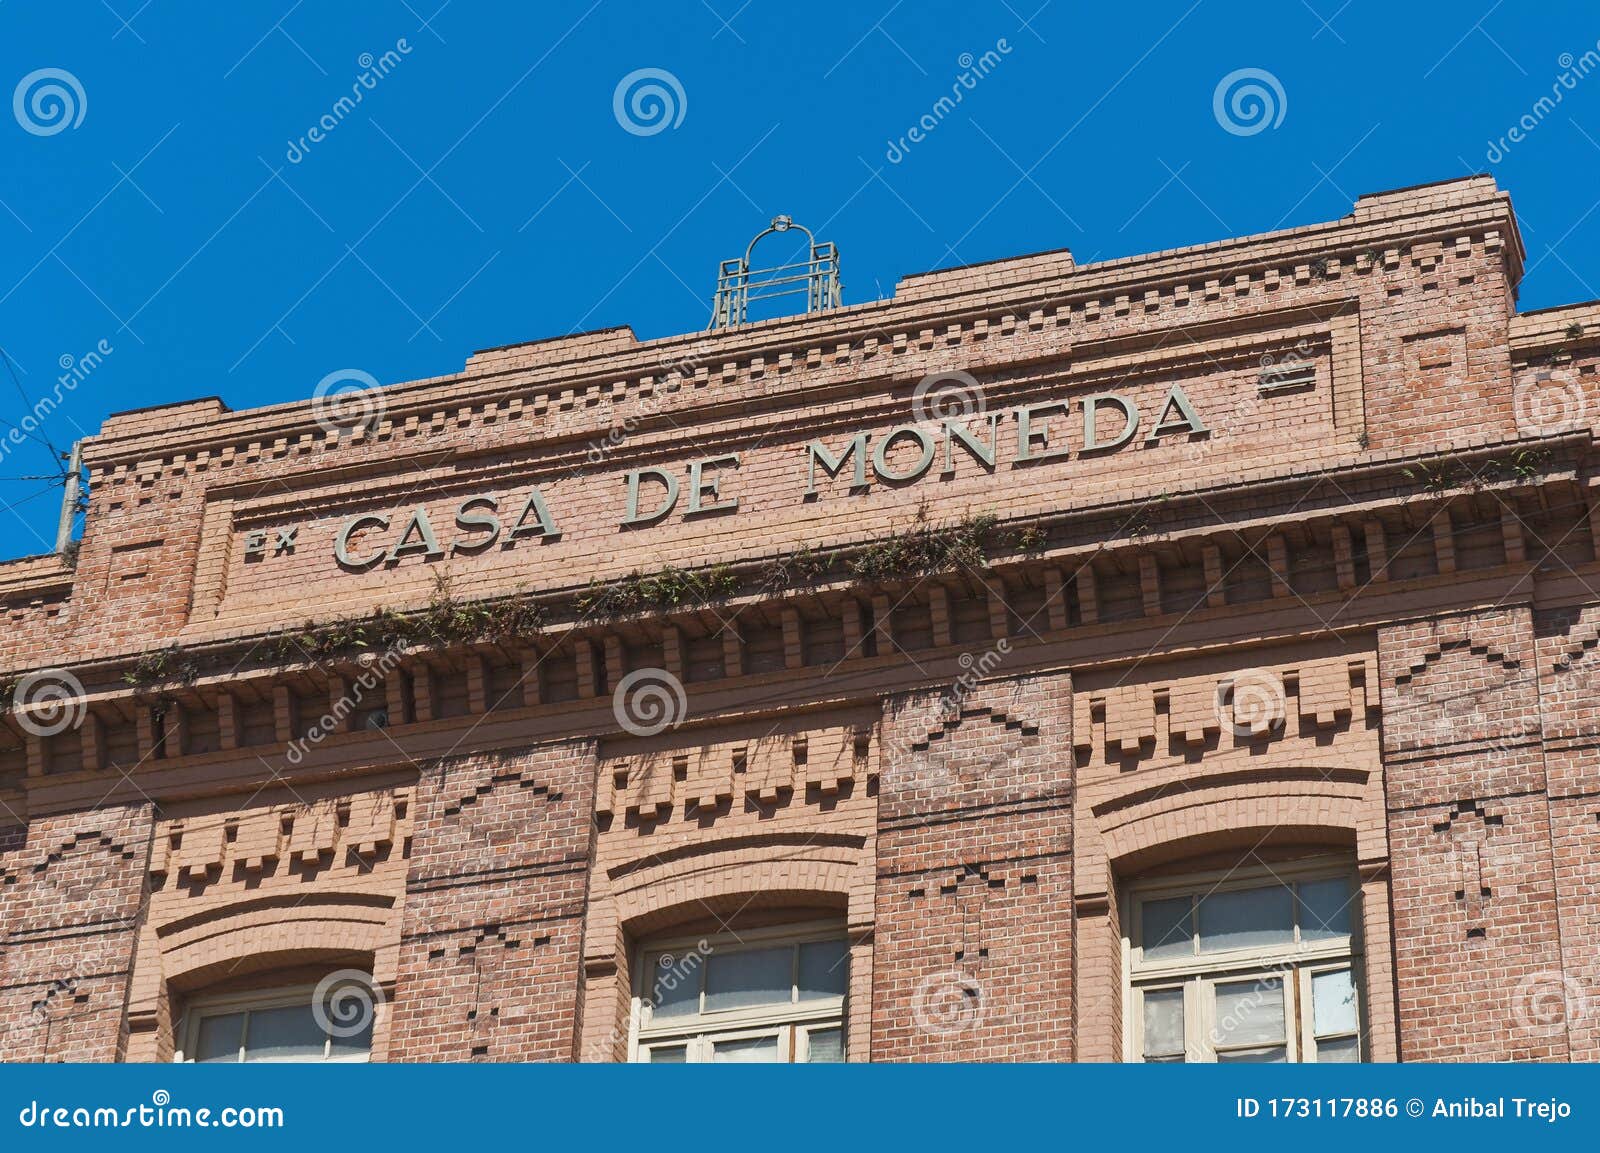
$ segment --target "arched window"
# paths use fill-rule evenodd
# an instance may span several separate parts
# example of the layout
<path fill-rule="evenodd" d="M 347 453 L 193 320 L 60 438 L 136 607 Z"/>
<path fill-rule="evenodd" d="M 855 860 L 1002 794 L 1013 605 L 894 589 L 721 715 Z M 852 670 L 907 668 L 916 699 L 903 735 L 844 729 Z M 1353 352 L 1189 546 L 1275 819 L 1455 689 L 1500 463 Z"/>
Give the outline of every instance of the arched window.
<path fill-rule="evenodd" d="M 635 1028 L 631 1056 L 634 1061 L 653 1063 L 720 1062 L 835 1062 L 844 1060 L 849 948 L 842 923 L 812 922 L 699 936 L 651 941 L 640 952 L 635 988 Z"/>
<path fill-rule="evenodd" d="M 1363 1060 L 1359 892 L 1354 869 L 1346 860 L 1323 857 L 1144 879 L 1130 885 L 1126 918 L 1128 1057 L 1153 1062 L 1350 1062 Z"/>
<path fill-rule="evenodd" d="M 280 1062 L 368 1062 L 378 997 L 368 974 L 343 969 L 314 984 L 301 984 L 189 998 L 177 1034 L 177 1061 L 203 1063 Z"/>

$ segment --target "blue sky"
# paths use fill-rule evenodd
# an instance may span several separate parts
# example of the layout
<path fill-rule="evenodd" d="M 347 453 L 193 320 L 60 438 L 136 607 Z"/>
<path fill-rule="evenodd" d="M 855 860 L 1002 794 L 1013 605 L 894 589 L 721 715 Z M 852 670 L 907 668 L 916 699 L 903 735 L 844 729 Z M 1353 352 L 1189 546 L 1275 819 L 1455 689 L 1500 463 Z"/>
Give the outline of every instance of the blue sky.
<path fill-rule="evenodd" d="M 86 352 L 110 349 L 30 438 L 0 458 L 0 558 L 49 551 L 60 496 L 53 456 L 115 411 L 215 393 L 237 409 L 307 397 L 328 372 L 355 367 L 387 382 L 456 371 L 473 349 L 624 323 L 645 338 L 703 329 L 717 266 L 781 211 L 840 245 L 847 304 L 888 295 L 904 273 L 1065 246 L 1083 262 L 1339 217 L 1360 193 L 1489 170 L 1513 195 L 1530 253 L 1521 306 L 1530 309 L 1599 297 L 1600 72 L 1582 61 L 1600 40 L 1600 15 L 1588 4 L 1305 2 L 1094 5 L 1018 0 L 955 3 L 554 0 L 525 5 L 409 0 L 203 4 L 163 0 L 0 0 L 0 95 L 14 95 L 0 130 L 0 338 L 22 386 L 0 372 L 0 419 L 13 424 Z M 1269 73 L 1267 122 L 1216 114 L 1218 84 L 1243 68 Z M 641 69 L 667 74 L 668 122 L 616 111 L 619 83 Z M 30 102 L 41 87 L 64 93 L 68 106 Z M 959 106 L 935 112 L 967 73 Z M 933 125 L 914 143 L 907 132 L 927 115 Z M 1522 141 L 1503 140 L 1527 116 Z"/>

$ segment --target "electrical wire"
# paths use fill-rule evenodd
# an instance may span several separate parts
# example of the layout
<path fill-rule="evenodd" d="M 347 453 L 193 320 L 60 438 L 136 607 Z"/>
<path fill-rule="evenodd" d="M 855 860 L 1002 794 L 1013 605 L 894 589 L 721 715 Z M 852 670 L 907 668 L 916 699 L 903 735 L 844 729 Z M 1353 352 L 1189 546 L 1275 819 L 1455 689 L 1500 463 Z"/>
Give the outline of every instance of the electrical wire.
<path fill-rule="evenodd" d="M 0 346 L 0 361 L 3 361 L 16 390 L 27 411 L 33 411 L 34 406 L 22 384 L 13 364 L 13 359 L 3 346 Z M 36 436 L 21 429 L 8 421 L 2 421 L 10 428 L 40 443 L 49 450 L 58 462 L 65 462 L 65 456 L 42 431 Z M 63 476 L 66 471 L 63 464 Z"/>

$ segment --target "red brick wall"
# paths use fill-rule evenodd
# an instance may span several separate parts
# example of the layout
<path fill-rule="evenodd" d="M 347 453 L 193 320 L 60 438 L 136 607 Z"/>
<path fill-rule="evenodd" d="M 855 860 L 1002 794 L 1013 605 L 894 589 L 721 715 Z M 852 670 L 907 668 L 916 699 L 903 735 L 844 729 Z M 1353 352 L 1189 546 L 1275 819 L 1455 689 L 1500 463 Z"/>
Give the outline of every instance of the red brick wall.
<path fill-rule="evenodd" d="M 1552 971 L 1523 988 L 1518 1004 L 1526 1028 L 1539 1034 L 1564 1032 L 1573 1061 L 1600 1061 L 1600 720 L 1593 705 L 1600 692 L 1600 663 L 1594 640 L 1600 636 L 1600 607 L 1570 607 L 1536 614 L 1538 669 L 1562 958 L 1560 971 Z"/>
<path fill-rule="evenodd" d="M 26 829 L 0 830 L 0 1059 L 35 1061 L 111 1061 L 121 1056 L 125 1040 L 124 1011 L 138 921 L 144 906 L 144 882 L 151 827 L 149 806 L 110 806 L 93 812 L 36 819 Z"/>
<path fill-rule="evenodd" d="M 570 741 L 512 752 L 448 758 L 426 768 L 419 783 L 412 869 L 409 876 L 396 997 L 391 1017 L 389 1060 L 448 1060 L 533 1061 L 574 1059 L 581 1028 L 579 978 L 585 892 L 592 825 L 594 753 L 591 741 Z"/>
<path fill-rule="evenodd" d="M 1072 951 L 1070 682 L 1063 676 L 1042 676 L 987 683 L 945 708 L 938 693 L 913 694 L 892 701 L 886 718 L 880 805 L 873 999 L 873 1059 L 879 1061 L 1072 1059 Z"/>
<path fill-rule="evenodd" d="M 1383 721 L 1402 1060 L 1513 1060 L 1567 1058 L 1565 1032 L 1546 1037 L 1522 1026 L 1518 991 L 1562 974 L 1549 802 L 1540 732 L 1540 705 L 1532 617 L 1528 609 L 1514 608 L 1428 620 L 1381 630 L 1379 655 L 1384 697 Z"/>

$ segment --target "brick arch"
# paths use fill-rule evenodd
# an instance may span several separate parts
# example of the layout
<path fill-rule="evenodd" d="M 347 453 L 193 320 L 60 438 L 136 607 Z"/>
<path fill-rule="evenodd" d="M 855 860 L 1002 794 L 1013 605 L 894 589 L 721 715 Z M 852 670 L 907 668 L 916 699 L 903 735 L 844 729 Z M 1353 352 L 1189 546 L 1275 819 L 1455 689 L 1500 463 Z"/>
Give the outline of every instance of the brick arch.
<path fill-rule="evenodd" d="M 1226 769 L 1187 779 L 1180 784 L 1156 781 L 1136 785 L 1131 779 L 1113 794 L 1100 796 L 1081 808 L 1079 824 L 1080 858 L 1075 887 L 1079 895 L 1110 892 L 1112 871 L 1136 870 L 1159 860 L 1195 855 L 1210 844 L 1241 837 L 1273 835 L 1275 840 L 1298 839 L 1317 844 L 1353 842 L 1358 860 L 1373 865 L 1387 860 L 1381 775 L 1361 767 L 1291 762 Z"/>
<path fill-rule="evenodd" d="M 205 994 L 218 991 L 217 986 L 238 987 L 265 987 L 272 984 L 287 984 L 292 982 L 273 980 L 274 976 L 285 971 L 318 968 L 358 968 L 369 972 L 375 960 L 372 951 L 359 948 L 340 948 L 325 944 L 304 946 L 280 939 L 278 935 L 246 931 L 240 938 L 240 956 L 197 966 L 168 979 L 170 991 L 186 995 Z"/>
<path fill-rule="evenodd" d="M 648 857 L 608 870 L 602 890 L 591 893 L 590 929 L 585 938 L 584 1034 L 579 1059 L 587 1061 L 619 1060 L 626 1056 L 632 997 L 631 954 L 645 938 L 713 913 L 722 918 L 743 911 L 832 908 L 843 915 L 851 944 L 849 1044 L 853 1053 L 864 1054 L 870 1041 L 871 956 L 875 882 L 874 860 L 869 837 L 815 832 L 805 836 L 746 837 L 696 846 L 694 853 Z"/>
<path fill-rule="evenodd" d="M 723 861 L 696 859 L 693 872 L 650 879 L 636 888 L 617 894 L 615 905 L 619 927 L 630 937 L 656 932 L 704 913 L 730 914 L 741 910 L 780 908 L 786 905 L 837 905 L 853 923 L 861 919 L 862 910 L 850 908 L 853 884 L 859 868 L 855 862 L 812 857 L 746 860 L 742 853 L 708 855 L 729 857 Z"/>
<path fill-rule="evenodd" d="M 1219 851 L 1247 851 L 1259 845 L 1341 847 L 1352 850 L 1360 878 L 1370 1048 L 1375 1060 L 1397 1058 L 1386 821 L 1381 771 L 1350 766 L 1291 762 L 1220 770 L 1168 787 L 1131 783 L 1080 808 L 1075 892 L 1079 915 L 1078 958 L 1080 987 L 1102 986 L 1114 995 L 1087 999 L 1078 1022 L 1080 1050 L 1094 1052 L 1092 1059 L 1121 1059 L 1120 1043 L 1106 1044 L 1106 1038 L 1121 1038 L 1123 971 L 1118 883 L 1156 865 Z"/>
<path fill-rule="evenodd" d="M 204 983 L 207 973 L 259 966 L 260 957 L 306 958 L 354 953 L 372 956 L 375 964 L 386 963 L 389 971 L 373 974 L 378 981 L 393 981 L 394 949 L 386 947 L 390 906 L 364 899 L 340 902 L 337 894 L 327 894 L 315 904 L 281 905 L 276 903 L 264 907 L 222 910 L 219 915 L 186 925 L 162 944 L 162 969 L 164 978 L 176 987 L 191 988 Z"/>
<path fill-rule="evenodd" d="M 1242 839 L 1252 843 L 1264 839 L 1277 843 L 1356 844 L 1362 828 L 1363 799 L 1358 792 L 1332 787 L 1319 788 L 1303 782 L 1268 780 L 1249 790 L 1229 790 L 1223 796 L 1152 801 L 1127 817 L 1126 821 L 1103 831 L 1106 856 L 1112 868 L 1123 875 L 1163 861 L 1193 856 L 1211 846 L 1225 846 Z"/>
<path fill-rule="evenodd" d="M 364 962 L 385 998 L 393 996 L 397 963 L 397 940 L 394 901 L 371 893 L 319 892 L 314 901 L 285 898 L 231 902 L 157 928 L 147 923 L 141 935 L 128 1009 L 130 1060 L 166 1060 L 172 1056 L 172 1001 L 174 994 L 194 993 L 225 979 L 247 973 L 321 964 L 340 966 Z M 386 1022 L 381 1013 L 374 1034 L 374 1051 L 381 1054 Z"/>

